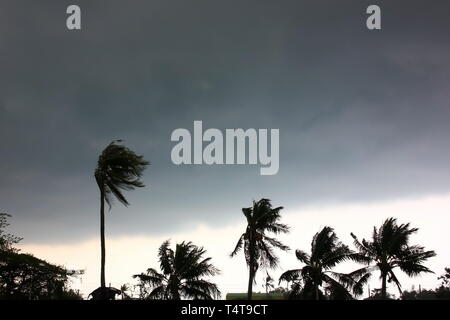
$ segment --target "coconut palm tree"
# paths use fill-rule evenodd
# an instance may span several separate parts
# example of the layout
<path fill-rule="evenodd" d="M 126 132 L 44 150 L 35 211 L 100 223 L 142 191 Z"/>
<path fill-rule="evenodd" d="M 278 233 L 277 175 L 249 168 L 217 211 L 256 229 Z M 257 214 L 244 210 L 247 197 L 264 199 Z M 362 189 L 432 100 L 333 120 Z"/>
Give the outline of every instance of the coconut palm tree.
<path fill-rule="evenodd" d="M 149 163 L 129 149 L 121 144 L 122 140 L 117 140 L 110 143 L 103 151 L 99 157 L 95 173 L 95 178 L 100 191 L 100 223 L 101 245 L 101 288 L 106 288 L 105 283 L 105 206 L 105 202 L 111 207 L 114 198 L 127 207 L 129 204 L 122 192 L 125 191 L 133 190 L 137 187 L 145 187 L 141 180 L 143 171 Z"/>
<path fill-rule="evenodd" d="M 398 225 L 397 220 L 392 217 L 384 221 L 380 228 L 374 227 L 371 241 L 364 240 L 360 241 L 352 232 L 351 234 L 354 239 L 355 246 L 359 252 L 360 260 L 365 262 L 367 266 L 357 270 L 350 275 L 354 278 L 359 279 L 355 287 L 359 289 L 368 281 L 372 273 L 376 270 L 380 271 L 380 276 L 382 284 L 381 291 L 382 300 L 387 298 L 387 282 L 394 282 L 401 294 L 402 292 L 400 283 L 393 270 L 398 268 L 409 276 L 415 276 L 421 273 L 432 273 L 432 271 L 423 265 L 426 260 L 436 255 L 434 251 L 425 251 L 423 246 L 415 245 L 409 245 L 409 240 L 410 236 L 418 231 L 418 228 L 410 228 L 410 223 Z"/>
<path fill-rule="evenodd" d="M 275 248 L 285 251 L 289 250 L 289 248 L 276 239 L 267 235 L 267 233 L 279 234 L 288 232 L 290 227 L 279 222 L 281 217 L 280 212 L 284 207 L 273 208 L 269 199 L 262 199 L 256 202 L 254 201 L 252 207 L 242 209 L 243 213 L 247 220 L 247 226 L 245 231 L 240 237 L 231 255 L 232 258 L 243 248 L 246 261 L 249 268 L 248 294 L 248 299 L 252 299 L 252 289 L 256 273 L 259 267 L 266 267 L 275 268 L 279 262 L 274 252 Z"/>
<path fill-rule="evenodd" d="M 158 253 L 160 264 L 161 273 L 151 267 L 144 273 L 132 276 L 140 280 L 140 284 L 146 291 L 145 299 L 158 299 L 179 300 L 182 298 L 200 299 L 209 300 L 220 297 L 220 292 L 216 284 L 209 282 L 203 278 L 219 274 L 219 270 L 210 263 L 211 258 L 205 258 L 203 257 L 206 252 L 202 247 L 198 247 L 189 242 L 183 242 L 176 245 L 175 253 L 171 248 L 168 239 L 160 247 Z"/>
<path fill-rule="evenodd" d="M 316 299 L 315 300 L 323 299 L 325 291 L 329 292 L 331 297 L 335 299 L 352 299 L 349 289 L 351 288 L 352 280 L 348 275 L 335 272 L 332 269 L 342 262 L 351 259 L 357 258 L 354 253 L 345 245 L 340 242 L 332 227 L 324 227 L 322 230 L 314 235 L 311 245 L 311 255 L 301 250 L 296 250 L 295 253 L 298 260 L 306 265 L 299 269 L 295 269 L 284 272 L 280 277 L 280 281 L 295 282 L 291 289 L 290 298 Z"/>
<path fill-rule="evenodd" d="M 122 284 L 119 290 L 121 291 L 121 299 L 124 300 L 129 300 L 131 299 L 130 286 L 127 284 Z"/>
<path fill-rule="evenodd" d="M 269 291 L 275 288 L 273 283 L 274 281 L 272 277 L 271 277 L 267 271 L 266 272 L 266 277 L 264 279 L 265 282 L 264 285 L 263 285 L 266 291 L 266 296 L 269 292 Z"/>

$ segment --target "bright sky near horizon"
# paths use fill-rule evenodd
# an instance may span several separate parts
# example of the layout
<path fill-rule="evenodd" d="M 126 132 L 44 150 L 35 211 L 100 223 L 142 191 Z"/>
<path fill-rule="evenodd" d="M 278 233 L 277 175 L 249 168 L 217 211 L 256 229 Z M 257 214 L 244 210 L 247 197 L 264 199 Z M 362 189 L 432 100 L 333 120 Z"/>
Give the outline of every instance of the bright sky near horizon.
<path fill-rule="evenodd" d="M 404 289 L 419 288 L 435 288 L 439 282 L 436 278 L 444 272 L 444 267 L 449 267 L 450 255 L 448 248 L 448 232 L 450 204 L 450 194 L 445 195 L 370 204 L 350 204 L 338 206 L 312 207 L 295 210 L 287 208 L 282 211 L 283 221 L 292 227 L 290 234 L 279 237 L 292 249 L 286 253 L 279 253 L 280 265 L 278 269 L 268 271 L 276 280 L 283 271 L 301 266 L 294 256 L 294 250 L 298 248 L 309 252 L 312 236 L 324 226 L 333 226 L 341 241 L 353 247 L 350 232 L 354 232 L 359 237 L 370 238 L 373 225 L 379 226 L 384 219 L 392 216 L 398 218 L 399 223 L 410 222 L 413 227 L 419 227 L 419 232 L 411 237 L 411 244 L 419 244 L 430 250 L 435 250 L 438 255 L 426 264 L 436 273 L 410 278 L 397 270 L 396 274 L 400 280 Z M 145 271 L 149 267 L 158 268 L 157 249 L 165 239 L 171 239 L 172 244 L 183 241 L 192 241 L 195 245 L 204 246 L 215 265 L 222 270 L 222 274 L 212 279 L 218 284 L 223 296 L 231 292 L 245 292 L 248 278 L 247 269 L 242 254 L 232 259 L 228 256 L 245 227 L 245 223 L 217 227 L 209 227 L 205 225 L 199 225 L 184 232 L 154 236 L 107 237 L 107 280 L 113 287 L 119 287 L 123 284 L 137 284 L 131 275 Z M 25 240 L 20 246 L 24 252 L 29 252 L 53 262 L 73 268 L 85 269 L 86 273 L 80 280 L 73 282 L 73 286 L 79 289 L 86 296 L 99 285 L 99 241 L 97 238 L 63 245 L 47 245 L 30 243 Z M 265 292 L 262 285 L 265 272 L 259 271 L 255 291 Z M 336 271 L 349 272 L 355 268 L 354 263 L 347 263 L 339 267 Z M 370 283 L 371 289 L 381 287 L 376 273 Z M 389 292 L 399 295 L 395 285 L 388 285 Z M 363 297 L 367 296 L 367 289 Z"/>

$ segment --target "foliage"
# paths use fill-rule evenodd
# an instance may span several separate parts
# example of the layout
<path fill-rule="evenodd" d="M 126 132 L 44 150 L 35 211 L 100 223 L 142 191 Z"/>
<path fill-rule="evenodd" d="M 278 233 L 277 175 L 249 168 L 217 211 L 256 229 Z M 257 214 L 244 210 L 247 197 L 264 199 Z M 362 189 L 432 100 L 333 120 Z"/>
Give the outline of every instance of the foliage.
<path fill-rule="evenodd" d="M 124 300 L 130 300 L 132 299 L 132 295 L 131 288 L 129 284 L 123 284 L 120 288 L 121 295 L 121 299 Z"/>
<path fill-rule="evenodd" d="M 150 163 L 126 147 L 120 144 L 121 140 L 117 140 L 110 143 L 103 151 L 99 157 L 95 173 L 95 178 L 99 187 L 104 193 L 104 200 L 110 205 L 112 204 L 113 198 L 117 198 L 121 203 L 127 206 L 129 203 L 121 191 L 125 190 L 128 191 L 133 190 L 137 187 L 145 187 L 141 180 L 144 168 Z"/>
<path fill-rule="evenodd" d="M 438 278 L 438 280 L 441 280 L 441 286 L 443 287 L 450 288 L 450 268 L 445 268 L 445 273 Z"/>
<path fill-rule="evenodd" d="M 363 239 L 361 242 L 353 233 L 351 234 L 354 239 L 354 243 L 359 253 L 359 260 L 365 262 L 367 266 L 353 272 L 351 276 L 358 279 L 355 287 L 357 291 L 361 292 L 363 285 L 367 283 L 373 271 L 379 270 L 382 283 L 381 294 L 382 298 L 387 298 L 386 282 L 394 282 L 401 294 L 401 285 L 394 272 L 394 269 L 398 268 L 409 276 L 415 276 L 421 273 L 428 273 L 432 271 L 422 264 L 427 260 L 436 255 L 434 251 L 425 251 L 423 246 L 415 245 L 410 245 L 409 240 L 410 236 L 419 230 L 416 228 L 410 228 L 409 223 L 398 225 L 396 219 L 390 218 L 384 222 L 380 228 L 374 227 L 371 241 Z"/>
<path fill-rule="evenodd" d="M 242 210 L 247 222 L 247 226 L 245 232 L 239 238 L 234 250 L 231 254 L 232 258 L 243 248 L 244 254 L 249 270 L 248 298 L 251 299 L 252 293 L 252 286 L 254 282 L 256 273 L 259 267 L 265 267 L 275 268 L 278 264 L 278 259 L 273 249 L 279 249 L 285 251 L 289 250 L 288 246 L 283 244 L 275 238 L 268 235 L 268 233 L 272 233 L 276 235 L 282 233 L 286 233 L 290 230 L 288 226 L 279 222 L 281 217 L 280 212 L 284 207 L 273 208 L 269 199 L 262 199 L 256 202 L 254 201 L 252 207 L 244 208 Z"/>
<path fill-rule="evenodd" d="M 450 289 L 442 286 L 438 288 L 433 290 L 428 290 L 414 291 L 416 290 L 408 291 L 404 291 L 402 294 L 401 299 L 404 300 L 450 300 Z"/>
<path fill-rule="evenodd" d="M 285 294 L 289 293 L 289 290 L 283 287 L 278 287 L 276 288 L 275 288 L 269 291 L 269 293 L 280 293 Z"/>
<path fill-rule="evenodd" d="M 18 253 L 10 251 L 0 251 L 0 297 L 3 299 L 27 299 L 32 300 L 74 298 L 74 292 L 68 292 L 66 286 L 70 273 L 62 267 L 54 265 L 28 254 Z"/>
<path fill-rule="evenodd" d="M 440 286 L 433 290 L 423 290 L 415 291 L 417 290 L 405 291 L 402 294 L 402 300 L 450 300 L 450 281 L 449 283 L 450 275 L 450 268 L 445 268 L 445 273 L 437 278 L 442 281 Z"/>
<path fill-rule="evenodd" d="M 311 245 L 311 255 L 301 250 L 296 250 L 295 254 L 298 260 L 305 265 L 299 269 L 295 269 L 284 272 L 280 277 L 280 281 L 292 282 L 290 294 L 290 299 L 308 299 L 321 300 L 326 298 L 327 295 L 329 299 L 352 299 L 349 289 L 352 285 L 352 280 L 348 275 L 335 272 L 332 269 L 342 262 L 351 259 L 355 259 L 355 254 L 345 245 L 340 242 L 332 227 L 325 227 L 320 231 L 314 235 Z"/>
<path fill-rule="evenodd" d="M 70 288 L 66 289 L 60 294 L 59 300 L 83 300 L 83 297 L 79 290 L 75 290 Z"/>
<path fill-rule="evenodd" d="M 395 300 L 395 296 L 389 293 L 386 293 L 386 297 L 382 295 L 382 290 L 380 289 L 373 289 L 370 294 L 370 297 L 363 299 L 366 300 Z"/>
<path fill-rule="evenodd" d="M 30 254 L 19 253 L 19 249 L 13 247 L 22 239 L 5 232 L 5 228 L 9 225 L 7 221 L 9 215 L 2 213 L 0 216 L 0 299 L 23 299 L 37 300 L 46 299 L 81 299 L 81 295 L 77 292 L 67 288 L 68 281 L 68 277 L 72 276 L 75 272 L 69 272 L 65 268 L 51 264 L 43 260 L 37 258 Z"/>
<path fill-rule="evenodd" d="M 193 299 L 203 299 L 208 300 L 220 297 L 220 292 L 216 285 L 204 279 L 206 277 L 213 276 L 219 274 L 219 270 L 210 263 L 211 258 L 205 258 L 203 257 L 206 252 L 202 247 L 198 247 L 189 242 L 183 242 L 176 245 L 175 251 L 171 250 L 169 241 L 165 241 L 159 249 L 158 253 L 160 264 L 161 273 L 151 267 L 144 273 L 135 275 L 132 277 L 139 279 L 141 288 L 141 297 L 145 299 L 156 299 L 179 300 L 182 298 Z"/>
<path fill-rule="evenodd" d="M 264 282 L 263 287 L 265 288 L 266 292 L 266 294 L 270 292 L 272 291 L 270 290 L 275 288 L 273 282 L 274 284 L 274 279 L 270 276 L 268 272 L 266 270 L 266 277 L 264 278 Z"/>
<path fill-rule="evenodd" d="M 18 249 L 14 248 L 14 245 L 18 243 L 23 239 L 5 232 L 5 230 L 9 225 L 7 219 L 11 217 L 9 214 L 4 213 L 0 213 L 0 251 L 18 251 Z"/>

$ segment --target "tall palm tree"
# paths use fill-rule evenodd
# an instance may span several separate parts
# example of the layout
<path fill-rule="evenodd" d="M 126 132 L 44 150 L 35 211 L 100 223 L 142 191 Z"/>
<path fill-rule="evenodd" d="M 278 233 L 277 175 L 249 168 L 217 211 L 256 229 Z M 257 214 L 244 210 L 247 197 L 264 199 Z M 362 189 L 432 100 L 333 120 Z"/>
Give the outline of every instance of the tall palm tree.
<path fill-rule="evenodd" d="M 428 273 L 433 272 L 422 264 L 428 259 L 436 255 L 434 251 L 425 251 L 423 246 L 415 245 L 409 245 L 409 241 L 410 235 L 417 232 L 419 228 L 410 228 L 410 223 L 398 225 L 395 218 L 390 218 L 384 221 L 380 228 L 374 227 L 371 241 L 364 240 L 360 241 L 352 232 L 351 234 L 354 239 L 355 246 L 359 252 L 360 260 L 364 261 L 368 265 L 355 271 L 350 276 L 359 279 L 356 287 L 361 288 L 369 279 L 373 271 L 379 270 L 382 284 L 381 295 L 383 299 L 387 299 L 387 282 L 394 282 L 401 294 L 402 292 L 400 282 L 394 273 L 394 269 L 398 268 L 409 276 L 416 276 L 423 272 Z"/>
<path fill-rule="evenodd" d="M 253 207 L 243 208 L 242 211 L 247 220 L 247 226 L 245 231 L 240 237 L 231 255 L 233 258 L 243 247 L 246 261 L 249 268 L 248 299 L 252 298 L 253 285 L 256 273 L 260 266 L 265 267 L 275 268 L 279 262 L 274 252 L 274 247 L 286 251 L 290 249 L 276 239 L 267 235 L 267 233 L 279 234 L 289 232 L 289 227 L 279 222 L 281 217 L 280 212 L 284 207 L 272 208 L 271 203 L 269 199 L 262 199 L 256 202 L 254 200 Z"/>
<path fill-rule="evenodd" d="M 145 294 L 145 299 L 158 299 L 179 300 L 183 298 L 201 299 L 208 300 L 220 297 L 220 292 L 216 284 L 210 282 L 202 278 L 219 274 L 219 270 L 210 263 L 211 257 L 205 258 L 203 256 L 206 252 L 202 247 L 198 247 L 189 242 L 183 242 L 176 245 L 175 253 L 170 247 L 169 241 L 165 241 L 159 249 L 158 253 L 160 264 L 161 273 L 151 267 L 144 273 L 132 276 L 139 279 L 143 288 L 150 287 L 150 291 Z"/>
<path fill-rule="evenodd" d="M 306 265 L 299 269 L 295 269 L 284 272 L 280 277 L 280 281 L 294 282 L 290 296 L 292 297 L 300 297 L 306 299 L 313 299 L 318 300 L 324 298 L 324 289 L 329 292 L 334 299 L 351 299 L 352 297 L 349 291 L 352 283 L 352 279 L 348 275 L 335 272 L 332 269 L 340 263 L 350 259 L 355 259 L 355 254 L 345 245 L 340 242 L 332 227 L 324 227 L 321 231 L 315 234 L 311 243 L 311 255 L 301 250 L 296 250 L 295 253 L 298 260 Z"/>
<path fill-rule="evenodd" d="M 129 204 L 122 192 L 125 191 L 133 190 L 137 187 L 145 187 L 141 180 L 142 175 L 145 168 L 149 163 L 140 156 L 121 144 L 122 140 L 117 140 L 110 143 L 103 151 L 99 157 L 95 173 L 95 178 L 100 191 L 100 223 L 101 245 L 101 288 L 105 288 L 105 209 L 105 201 L 111 208 L 113 198 L 118 199 L 123 205 L 128 206 Z"/>

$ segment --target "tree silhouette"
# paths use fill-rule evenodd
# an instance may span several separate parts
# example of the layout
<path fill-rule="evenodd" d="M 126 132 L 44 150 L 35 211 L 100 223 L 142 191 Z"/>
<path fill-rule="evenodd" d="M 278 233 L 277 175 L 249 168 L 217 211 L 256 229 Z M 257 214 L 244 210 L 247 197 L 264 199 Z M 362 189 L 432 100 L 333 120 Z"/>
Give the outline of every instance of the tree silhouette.
<path fill-rule="evenodd" d="M 9 224 L 7 220 L 11 217 L 9 214 L 5 213 L 0 213 L 0 251 L 11 251 L 16 252 L 20 251 L 13 246 L 18 243 L 23 239 L 21 238 L 8 233 L 5 231 Z"/>
<path fill-rule="evenodd" d="M 124 300 L 129 300 L 131 299 L 130 286 L 127 284 L 122 284 L 119 290 L 121 291 L 121 299 Z"/>
<path fill-rule="evenodd" d="M 99 157 L 95 173 L 95 178 L 100 191 L 100 223 L 101 245 L 101 288 L 106 288 L 105 283 L 105 215 L 104 211 L 105 201 L 111 209 L 113 198 L 118 199 L 123 205 L 128 206 L 129 204 L 122 192 L 125 191 L 133 190 L 137 187 L 145 187 L 141 180 L 143 171 L 149 163 L 129 149 L 121 144 L 122 140 L 117 140 L 110 143 L 103 151 Z"/>
<path fill-rule="evenodd" d="M 257 271 L 260 266 L 273 268 L 277 266 L 278 260 L 274 252 L 274 247 L 286 251 L 290 249 L 276 239 L 267 235 L 268 232 L 276 234 L 286 233 L 290 230 L 288 226 L 279 222 L 281 217 L 280 212 L 283 207 L 272 208 L 271 203 L 269 199 L 262 199 L 256 202 L 254 201 L 252 207 L 243 208 L 242 211 L 247 220 L 247 226 L 245 231 L 240 237 L 231 255 L 233 258 L 243 247 L 245 257 L 249 270 L 248 293 L 247 292 L 248 299 L 252 299 L 252 290 L 255 277 Z"/>
<path fill-rule="evenodd" d="M 445 273 L 438 277 L 438 280 L 441 280 L 441 286 L 443 287 L 450 288 L 450 268 L 447 267 L 443 270 L 445 270 Z"/>
<path fill-rule="evenodd" d="M 357 258 L 354 253 L 345 245 L 340 242 L 332 227 L 324 227 L 321 231 L 315 234 L 311 243 L 311 255 L 301 250 L 296 250 L 295 254 L 298 260 L 305 265 L 303 268 L 286 271 L 280 277 L 280 281 L 294 282 L 291 291 L 290 298 L 316 299 L 315 300 L 323 299 L 326 291 L 330 293 L 330 297 L 334 299 L 352 299 L 349 289 L 352 283 L 352 279 L 348 275 L 335 272 L 332 269 L 342 262 L 351 259 L 353 260 Z"/>
<path fill-rule="evenodd" d="M 401 284 L 394 273 L 394 269 L 398 268 L 409 276 L 415 276 L 421 273 L 431 273 L 433 272 L 422 264 L 428 259 L 436 255 L 434 251 L 425 251 L 423 246 L 415 245 L 409 245 L 409 241 L 410 235 L 417 232 L 418 228 L 410 228 L 410 223 L 398 225 L 396 218 L 390 218 L 384 221 L 380 228 L 374 227 L 371 241 L 364 240 L 360 241 L 352 232 L 351 234 L 354 239 L 354 244 L 359 252 L 360 260 L 365 262 L 368 265 L 351 273 L 352 278 L 358 279 L 355 286 L 356 290 L 361 290 L 362 286 L 367 282 L 375 270 L 379 270 L 382 284 L 381 291 L 381 299 L 387 299 L 387 281 L 395 283 L 401 295 L 402 293 Z"/>
<path fill-rule="evenodd" d="M 44 260 L 37 258 L 30 254 L 19 253 L 12 251 L 4 251 L 0 250 L 0 300 L 5 299 L 35 300 L 58 299 L 80 299 L 81 297 L 72 290 L 67 287 L 69 278 L 75 274 L 71 271 L 67 271 L 63 266 L 54 265 Z"/>
<path fill-rule="evenodd" d="M 266 272 L 266 277 L 264 279 L 264 285 L 263 285 L 266 291 L 266 295 L 273 289 L 275 288 L 273 283 L 274 281 L 272 277 L 271 277 L 267 271 Z"/>
<path fill-rule="evenodd" d="M 209 282 L 203 278 L 219 274 L 219 270 L 210 263 L 211 258 L 205 258 L 203 257 L 206 252 L 202 247 L 198 247 L 189 242 L 183 242 L 176 245 L 175 253 L 171 248 L 168 239 L 160 247 L 158 253 L 160 264 L 161 273 L 150 267 L 146 272 L 132 276 L 140 280 L 140 285 L 144 293 L 142 298 L 149 299 L 156 299 L 179 300 L 182 298 L 188 298 L 209 300 L 220 297 L 220 292 L 216 284 Z"/>
<path fill-rule="evenodd" d="M 23 239 L 6 232 L 6 229 L 9 225 L 7 219 L 11 216 L 5 213 L 0 213 L 0 300 L 10 299 L 31 300 L 54 299 L 82 299 L 81 295 L 77 292 L 68 288 L 69 278 L 77 275 L 76 271 L 71 271 L 61 266 L 55 265 L 26 253 L 20 253 L 19 249 L 14 246 Z"/>

